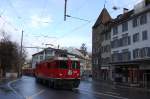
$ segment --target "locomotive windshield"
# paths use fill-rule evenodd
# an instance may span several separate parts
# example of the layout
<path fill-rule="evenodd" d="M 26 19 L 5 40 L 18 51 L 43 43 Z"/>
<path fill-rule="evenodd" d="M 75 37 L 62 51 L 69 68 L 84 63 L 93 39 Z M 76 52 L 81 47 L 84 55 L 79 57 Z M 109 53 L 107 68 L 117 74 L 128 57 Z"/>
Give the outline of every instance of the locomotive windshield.
<path fill-rule="evenodd" d="M 59 61 L 59 68 L 64 69 L 68 69 L 69 67 L 67 61 L 61 61 L 63 60 Z M 71 64 L 72 67 L 71 68 L 75 69 L 79 69 L 80 68 L 79 63 L 78 61 L 72 61 Z"/>
<path fill-rule="evenodd" d="M 67 61 L 59 61 L 59 68 L 66 69 L 67 69 L 68 65 L 67 67 Z"/>
<path fill-rule="evenodd" d="M 72 68 L 75 69 L 79 69 L 80 68 L 79 63 L 78 61 L 73 61 L 72 64 Z"/>

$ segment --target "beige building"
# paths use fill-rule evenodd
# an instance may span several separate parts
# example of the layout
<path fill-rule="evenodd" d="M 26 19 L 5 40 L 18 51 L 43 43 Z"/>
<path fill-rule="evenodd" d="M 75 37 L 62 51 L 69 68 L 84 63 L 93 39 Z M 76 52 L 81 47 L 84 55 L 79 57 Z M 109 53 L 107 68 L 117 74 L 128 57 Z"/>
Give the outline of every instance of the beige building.
<path fill-rule="evenodd" d="M 91 56 L 87 54 L 85 55 L 81 52 L 84 52 L 78 49 L 74 48 L 69 47 L 71 48 L 66 48 L 66 50 L 70 53 L 77 55 L 80 60 L 80 65 L 81 69 L 80 67 L 81 72 L 81 76 L 88 76 L 92 74 L 92 67 L 91 60 Z"/>

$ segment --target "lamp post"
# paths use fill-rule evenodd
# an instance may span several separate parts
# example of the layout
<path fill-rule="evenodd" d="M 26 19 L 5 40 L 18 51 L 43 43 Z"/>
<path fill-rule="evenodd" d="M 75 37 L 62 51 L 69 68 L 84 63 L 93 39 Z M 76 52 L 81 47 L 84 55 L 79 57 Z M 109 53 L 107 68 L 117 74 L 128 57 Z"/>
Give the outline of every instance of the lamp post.
<path fill-rule="evenodd" d="M 20 55 L 22 55 L 22 47 L 23 39 L 23 35 L 24 31 L 22 29 L 21 41 L 21 46 Z"/>
<path fill-rule="evenodd" d="M 66 21 L 66 16 L 67 10 L 66 12 L 67 8 L 67 0 L 65 0 L 64 13 L 64 21 Z"/>
<path fill-rule="evenodd" d="M 48 43 L 50 44 L 45 44 L 45 46 L 51 45 L 49 46 L 53 46 L 55 45 Z"/>

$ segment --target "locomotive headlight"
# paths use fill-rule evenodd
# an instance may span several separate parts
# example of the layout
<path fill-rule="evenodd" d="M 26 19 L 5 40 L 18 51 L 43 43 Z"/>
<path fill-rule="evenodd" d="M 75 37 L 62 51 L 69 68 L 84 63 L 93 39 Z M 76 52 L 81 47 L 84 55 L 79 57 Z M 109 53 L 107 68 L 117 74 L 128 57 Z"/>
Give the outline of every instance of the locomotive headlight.
<path fill-rule="evenodd" d="M 68 70 L 68 75 L 72 75 L 72 70 Z"/>
<path fill-rule="evenodd" d="M 64 75 L 60 73 L 59 76 L 60 76 Z"/>

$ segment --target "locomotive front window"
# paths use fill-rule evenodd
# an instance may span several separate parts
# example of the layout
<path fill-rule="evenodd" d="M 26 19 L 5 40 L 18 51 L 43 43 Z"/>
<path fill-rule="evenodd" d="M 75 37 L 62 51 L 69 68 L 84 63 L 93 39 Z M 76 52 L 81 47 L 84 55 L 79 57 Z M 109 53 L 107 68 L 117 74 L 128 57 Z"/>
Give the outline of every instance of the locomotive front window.
<path fill-rule="evenodd" d="M 72 68 L 75 69 L 79 69 L 80 67 L 79 68 L 79 63 L 77 61 L 73 61 L 72 64 Z"/>
<path fill-rule="evenodd" d="M 59 66 L 59 67 L 63 69 L 67 69 L 68 65 L 67 67 L 67 61 L 60 61 Z"/>

